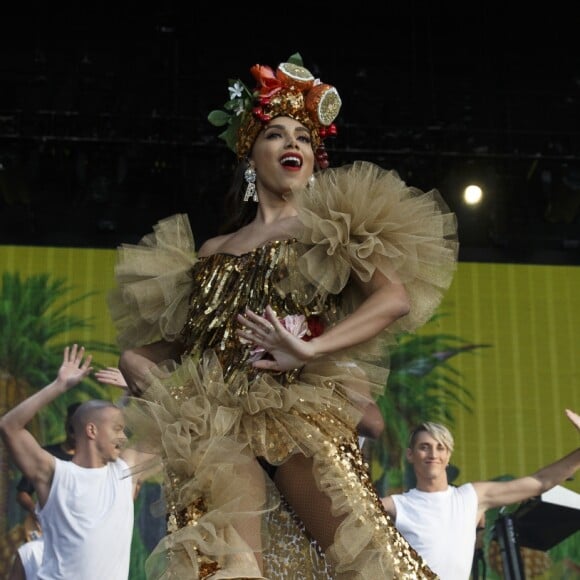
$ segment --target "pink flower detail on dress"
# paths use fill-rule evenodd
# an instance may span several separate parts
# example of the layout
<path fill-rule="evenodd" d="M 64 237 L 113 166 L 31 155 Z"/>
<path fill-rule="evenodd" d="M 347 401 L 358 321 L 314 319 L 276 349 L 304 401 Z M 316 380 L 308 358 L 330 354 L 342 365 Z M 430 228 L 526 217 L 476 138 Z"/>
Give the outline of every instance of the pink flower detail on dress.
<path fill-rule="evenodd" d="M 304 315 L 287 315 L 286 317 L 279 319 L 280 322 L 285 329 L 297 338 L 301 338 L 305 336 L 308 330 L 308 326 L 306 318 Z M 268 352 L 262 347 L 255 347 L 250 351 L 250 355 L 248 359 L 248 363 L 252 363 L 263 358 Z"/>

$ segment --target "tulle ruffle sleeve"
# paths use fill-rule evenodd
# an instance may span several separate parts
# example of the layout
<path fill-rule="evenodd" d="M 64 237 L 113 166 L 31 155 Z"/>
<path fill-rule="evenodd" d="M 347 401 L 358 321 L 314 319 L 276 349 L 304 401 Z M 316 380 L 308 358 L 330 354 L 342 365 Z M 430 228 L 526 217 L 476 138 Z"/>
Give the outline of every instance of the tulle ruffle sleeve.
<path fill-rule="evenodd" d="M 116 288 L 109 293 L 108 300 L 109 310 L 118 333 L 117 340 L 120 347 L 124 349 L 142 345 L 161 339 L 172 341 L 179 335 L 186 318 L 192 281 L 191 272 L 196 260 L 194 240 L 187 214 L 178 214 L 162 220 L 155 225 L 153 232 L 142 238 L 138 244 L 124 244 L 118 248 L 117 261 L 115 268 Z"/>
<path fill-rule="evenodd" d="M 394 170 L 386 170 L 370 162 L 357 161 L 352 164 L 318 173 L 312 185 L 296 193 L 295 198 L 303 228 L 300 241 L 304 250 L 297 263 L 305 285 L 322 295 L 344 292 L 347 311 L 355 308 L 362 299 L 353 284 L 348 283 L 353 273 L 366 283 L 377 270 L 390 279 L 398 279 L 405 285 L 411 304 L 411 312 L 389 328 L 389 332 L 412 331 L 428 321 L 441 301 L 445 290 L 449 287 L 456 267 L 458 248 L 456 219 L 436 189 L 426 192 L 405 184 Z"/>

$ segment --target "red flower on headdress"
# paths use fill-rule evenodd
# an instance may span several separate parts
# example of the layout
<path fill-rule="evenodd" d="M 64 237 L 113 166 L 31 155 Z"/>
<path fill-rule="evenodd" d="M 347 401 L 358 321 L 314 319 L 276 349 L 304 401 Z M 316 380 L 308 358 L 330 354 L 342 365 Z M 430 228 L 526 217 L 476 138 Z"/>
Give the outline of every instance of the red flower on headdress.
<path fill-rule="evenodd" d="M 265 96 L 269 97 L 281 89 L 282 85 L 280 81 L 276 76 L 272 68 L 268 66 L 256 64 L 249 70 L 258 83 L 257 88 L 259 92 L 260 96 Z"/>

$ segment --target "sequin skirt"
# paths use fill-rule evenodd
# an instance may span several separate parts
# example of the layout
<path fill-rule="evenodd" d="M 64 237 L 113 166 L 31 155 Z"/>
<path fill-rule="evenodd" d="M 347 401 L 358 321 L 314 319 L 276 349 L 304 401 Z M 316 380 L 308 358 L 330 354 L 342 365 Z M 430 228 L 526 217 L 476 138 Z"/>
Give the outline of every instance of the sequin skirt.
<path fill-rule="evenodd" d="M 152 371 L 150 385 L 141 399 L 132 399 L 126 410 L 127 424 L 140 449 L 158 455 L 162 458 L 168 533 L 150 555 L 146 567 L 148 579 L 191 578 L 294 578 L 298 579 L 355 578 L 427 579 L 436 577 L 396 529 L 385 512 L 373 486 L 357 442 L 356 425 L 361 413 L 350 401 L 345 384 L 352 380 L 352 368 L 327 361 L 305 367 L 300 377 L 285 385 L 266 372 L 250 379 L 241 371 L 226 383 L 216 355 L 209 349 L 203 356 L 186 358 L 181 365 L 158 367 Z M 330 547 L 323 553 L 255 458 L 259 457 L 276 467 L 296 454 L 311 458 L 315 483 L 329 499 L 333 518 L 342 518 Z M 263 563 L 262 571 L 257 563 L 256 554 Z"/>

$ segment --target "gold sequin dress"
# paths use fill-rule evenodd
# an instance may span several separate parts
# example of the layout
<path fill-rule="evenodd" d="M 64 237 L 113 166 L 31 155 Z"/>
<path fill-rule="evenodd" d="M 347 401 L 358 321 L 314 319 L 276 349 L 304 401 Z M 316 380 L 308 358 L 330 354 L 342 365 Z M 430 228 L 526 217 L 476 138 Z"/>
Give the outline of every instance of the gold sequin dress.
<path fill-rule="evenodd" d="M 429 319 L 451 281 L 457 258 L 456 222 L 436 191 L 424 192 L 404 185 L 396 173 L 362 161 L 318 173 L 315 184 L 295 195 L 302 230 L 295 238 L 271 241 L 241 256 L 220 253 L 197 259 L 187 216 L 181 214 L 162 221 L 139 244 L 120 247 L 116 272 L 118 287 L 110 296 L 110 305 L 122 348 L 137 346 L 162 338 L 185 344 L 181 364 L 165 363 L 154 369 L 143 398 L 132 400 L 127 409 L 127 422 L 139 446 L 162 457 L 168 532 L 147 560 L 148 578 L 284 578 L 291 579 L 356 578 L 374 580 L 380 578 L 415 579 L 436 577 L 398 532 L 384 512 L 368 474 L 358 446 L 356 426 L 361 414 L 360 401 L 383 392 L 387 376 L 385 347 L 396 333 L 412 331 Z M 280 319 L 300 320 L 304 340 L 346 317 L 363 299 L 349 279 L 353 272 L 367 282 L 376 270 L 389 277 L 395 274 L 406 286 L 413 310 L 376 339 L 345 352 L 321 358 L 297 371 L 278 373 L 255 370 L 250 361 L 261 354 L 235 336 L 236 316 L 247 307 L 259 313 L 270 303 Z M 332 516 L 342 520 L 328 549 L 323 554 L 263 466 L 280 466 L 296 453 L 312 459 L 312 480 L 329 501 Z M 261 573 L 253 554 L 259 554 L 264 564 Z"/>

